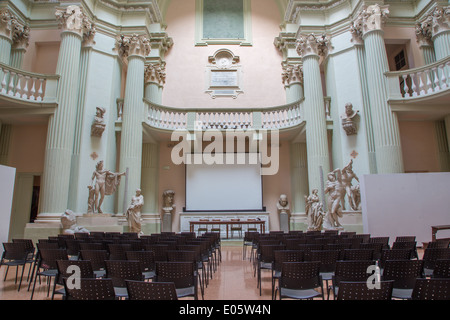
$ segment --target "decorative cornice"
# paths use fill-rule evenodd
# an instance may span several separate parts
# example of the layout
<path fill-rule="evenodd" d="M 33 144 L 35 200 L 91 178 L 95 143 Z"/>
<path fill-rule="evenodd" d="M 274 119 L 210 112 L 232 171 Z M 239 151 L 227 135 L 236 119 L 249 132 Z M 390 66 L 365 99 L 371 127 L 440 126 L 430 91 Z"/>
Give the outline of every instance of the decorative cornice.
<path fill-rule="evenodd" d="M 146 1 L 146 3 L 140 2 L 132 3 L 134 2 L 128 3 L 118 3 L 118 1 L 112 0 L 98 0 L 98 2 L 105 6 L 117 11 L 122 12 L 131 13 L 144 12 L 148 13 L 150 19 L 150 23 L 161 23 L 163 19 L 162 18 L 161 13 L 158 6 L 156 1 Z"/>
<path fill-rule="evenodd" d="M 126 58 L 132 55 L 139 55 L 145 57 L 150 54 L 151 48 L 150 42 L 145 35 L 132 34 L 131 36 L 127 36 L 121 35 L 116 39 L 116 45 L 115 49 L 119 55 L 122 59 L 126 60 Z"/>
<path fill-rule="evenodd" d="M 278 50 L 282 51 L 288 48 L 295 48 L 296 46 L 296 33 L 294 32 L 280 32 L 279 36 L 275 37 L 274 41 L 274 45 Z"/>
<path fill-rule="evenodd" d="M 144 74 L 145 83 L 151 82 L 160 85 L 164 85 L 166 77 L 165 68 L 166 62 L 161 62 L 163 63 L 151 63 L 147 65 L 146 65 L 145 69 Z"/>
<path fill-rule="evenodd" d="M 150 35 L 150 40 L 152 48 L 158 48 L 163 54 L 167 51 L 172 47 L 174 43 L 172 38 L 168 36 L 167 32 L 163 31 L 159 31 L 161 32 L 151 32 Z"/>
<path fill-rule="evenodd" d="M 300 4 L 294 1 L 291 1 L 286 11 L 285 20 L 291 23 L 296 23 L 298 16 L 301 11 L 325 11 L 331 9 L 340 5 L 348 2 L 348 0 L 332 0 L 317 6 L 317 1 L 312 1 L 309 3 Z"/>
<path fill-rule="evenodd" d="M 303 73 L 302 66 L 299 64 L 285 64 L 281 67 L 283 68 L 282 77 L 282 81 L 285 87 L 295 83 L 298 83 L 303 84 Z"/>
<path fill-rule="evenodd" d="M 326 56 L 331 46 L 330 40 L 327 36 L 323 34 L 318 36 L 314 34 L 307 35 L 300 35 L 297 41 L 297 46 L 296 48 L 297 52 L 302 58 L 309 55 L 313 55 Z"/>

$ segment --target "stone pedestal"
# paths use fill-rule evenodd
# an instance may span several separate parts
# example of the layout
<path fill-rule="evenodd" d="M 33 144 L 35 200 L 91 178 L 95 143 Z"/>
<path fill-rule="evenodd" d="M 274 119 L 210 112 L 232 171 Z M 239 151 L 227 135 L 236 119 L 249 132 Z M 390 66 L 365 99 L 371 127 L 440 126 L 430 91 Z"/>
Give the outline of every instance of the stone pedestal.
<path fill-rule="evenodd" d="M 289 232 L 289 217 L 288 213 L 280 213 L 279 217 L 280 221 L 280 231 L 287 233 Z"/>
<path fill-rule="evenodd" d="M 172 216 L 170 212 L 171 211 L 165 211 L 163 214 L 162 228 L 161 231 L 164 232 L 172 232 Z"/>
<path fill-rule="evenodd" d="M 77 217 L 77 225 L 85 228 L 90 231 L 116 232 L 123 232 L 123 225 L 119 224 L 119 217 L 114 216 L 111 214 L 85 214 Z"/>

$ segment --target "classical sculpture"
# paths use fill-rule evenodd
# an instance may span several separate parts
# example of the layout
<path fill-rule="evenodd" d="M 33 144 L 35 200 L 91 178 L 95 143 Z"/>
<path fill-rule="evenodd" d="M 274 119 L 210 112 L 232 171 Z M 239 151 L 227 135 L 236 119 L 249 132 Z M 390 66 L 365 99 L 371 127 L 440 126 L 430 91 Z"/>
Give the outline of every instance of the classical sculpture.
<path fill-rule="evenodd" d="M 289 211 L 289 205 L 287 197 L 285 194 L 281 194 L 279 199 L 277 203 L 277 208 L 280 214 L 285 213 L 286 215 Z"/>
<path fill-rule="evenodd" d="M 166 213 L 170 213 L 174 208 L 175 207 L 174 202 L 174 191 L 172 190 L 167 190 L 163 192 L 163 208 Z"/>
<path fill-rule="evenodd" d="M 322 231 L 322 226 L 324 214 L 323 209 L 323 205 L 320 201 L 318 194 L 318 189 L 313 189 L 311 194 L 309 196 L 305 196 L 305 211 L 307 215 L 308 227 L 307 231 Z"/>
<path fill-rule="evenodd" d="M 103 170 L 103 161 L 101 160 L 96 164 L 96 169 L 93 173 L 92 178 L 92 184 L 88 187 L 90 191 L 90 197 L 93 195 L 93 213 L 102 213 L 101 206 L 105 195 L 110 195 L 114 193 L 117 187 L 120 183 L 121 176 L 125 175 L 125 172 L 121 173 L 115 173 L 108 170 Z M 94 193 L 91 193 L 92 188 Z"/>
<path fill-rule="evenodd" d="M 76 216 L 74 212 L 68 209 L 62 214 L 61 219 L 62 229 L 62 234 L 86 233 L 89 233 L 89 230 L 88 230 L 83 227 L 77 226 L 76 221 Z"/>
<path fill-rule="evenodd" d="M 341 206 L 341 200 L 345 193 L 345 188 L 342 182 L 341 172 L 340 169 L 336 169 L 328 174 L 328 179 L 327 184 L 325 190 L 325 194 L 328 194 L 327 203 L 328 210 L 325 217 L 326 218 L 323 224 L 324 228 L 329 229 L 338 229 L 343 227 L 339 222 L 339 217 L 343 217 Z"/>
<path fill-rule="evenodd" d="M 353 172 L 352 168 L 353 160 L 350 160 L 349 164 L 343 168 L 341 172 L 342 182 L 344 186 L 345 190 L 345 194 L 343 196 L 342 194 L 341 203 L 344 211 L 345 209 L 345 203 L 344 205 L 345 200 L 344 198 L 346 193 L 350 207 L 353 210 L 358 210 L 358 208 L 359 204 L 357 203 L 356 196 L 358 196 L 354 193 L 359 191 L 359 187 L 357 191 L 356 189 L 352 188 L 352 180 L 354 179 L 359 182 L 357 175 Z"/>
<path fill-rule="evenodd" d="M 106 125 L 103 118 L 106 111 L 104 108 L 100 107 L 96 107 L 96 115 L 93 122 L 91 126 L 91 136 L 101 136 L 105 129 Z"/>
<path fill-rule="evenodd" d="M 136 192 L 135 196 L 132 197 L 131 202 L 126 212 L 126 216 L 128 223 L 130 232 L 134 232 L 140 234 L 142 234 L 141 227 L 141 208 L 143 207 L 144 203 L 144 199 L 140 189 L 137 189 Z"/>
<path fill-rule="evenodd" d="M 350 102 L 345 105 L 345 113 L 341 116 L 343 129 L 344 129 L 347 135 L 353 135 L 357 133 L 356 118 L 355 118 L 358 113 L 358 111 L 353 110 L 353 106 Z"/>

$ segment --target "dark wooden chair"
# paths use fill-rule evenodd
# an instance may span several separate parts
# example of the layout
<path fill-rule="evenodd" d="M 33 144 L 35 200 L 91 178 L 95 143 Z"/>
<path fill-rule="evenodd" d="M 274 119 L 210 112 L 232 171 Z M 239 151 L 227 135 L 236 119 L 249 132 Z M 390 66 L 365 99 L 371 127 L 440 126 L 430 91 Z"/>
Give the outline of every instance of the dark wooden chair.
<path fill-rule="evenodd" d="M 126 282 L 129 300 L 178 300 L 175 284 L 172 282 L 149 282 L 135 281 L 127 280 Z"/>
<path fill-rule="evenodd" d="M 114 288 L 112 279 L 104 279 L 86 278 L 88 279 L 80 278 L 80 288 L 73 287 L 67 284 L 67 278 L 63 278 L 64 285 L 64 289 L 66 293 L 66 300 L 116 300 L 116 296 Z"/>
<path fill-rule="evenodd" d="M 379 281 L 379 288 L 370 289 L 365 282 L 353 282 L 341 281 L 340 284 L 337 296 L 337 300 L 392 300 L 393 282 L 395 281 Z"/>
<path fill-rule="evenodd" d="M 400 299 L 411 299 L 411 295 L 415 284 L 416 279 L 424 277 L 424 265 L 423 260 L 387 260 L 385 263 L 382 275 L 382 280 L 394 280 L 394 283 L 392 297 Z"/>
<path fill-rule="evenodd" d="M 198 285 L 196 273 L 195 274 L 196 267 L 195 263 L 189 262 L 156 262 L 156 271 L 155 282 L 173 282 L 176 288 L 177 296 L 178 298 L 187 297 L 192 297 L 196 300 L 198 300 Z"/>
<path fill-rule="evenodd" d="M 411 299 L 414 300 L 450 300 L 450 279 L 446 278 L 447 279 L 440 279 L 436 278 L 428 279 L 422 278 L 416 280 L 415 285 L 412 292 Z"/>

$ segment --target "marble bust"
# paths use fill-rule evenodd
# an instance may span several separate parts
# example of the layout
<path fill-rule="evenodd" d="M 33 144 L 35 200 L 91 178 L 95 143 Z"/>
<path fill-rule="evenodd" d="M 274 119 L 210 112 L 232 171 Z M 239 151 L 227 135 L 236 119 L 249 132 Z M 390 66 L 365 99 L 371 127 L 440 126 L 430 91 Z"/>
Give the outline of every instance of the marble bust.
<path fill-rule="evenodd" d="M 345 105 L 345 113 L 341 116 L 342 122 L 342 126 L 347 135 L 354 135 L 357 133 L 356 118 L 357 115 L 359 111 L 357 111 L 353 110 L 353 106 L 350 102 Z"/>
<path fill-rule="evenodd" d="M 170 213 L 175 207 L 174 202 L 174 191 L 172 190 L 165 190 L 163 194 L 163 209 L 166 213 Z"/>
<path fill-rule="evenodd" d="M 93 122 L 91 126 L 91 136 L 98 136 L 100 137 L 103 133 L 105 129 L 106 125 L 103 118 L 106 111 L 105 109 L 101 107 L 97 107 L 96 110 L 96 115 Z"/>
<path fill-rule="evenodd" d="M 279 199 L 277 203 L 277 208 L 280 214 L 284 213 L 285 214 L 289 213 L 290 208 L 289 207 L 289 203 L 286 195 L 285 194 L 281 194 Z"/>

